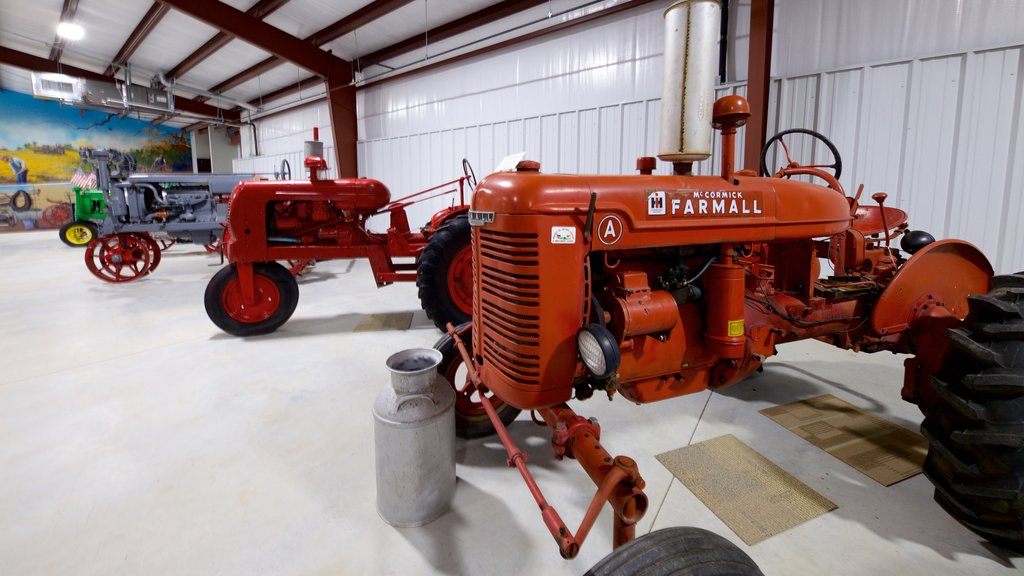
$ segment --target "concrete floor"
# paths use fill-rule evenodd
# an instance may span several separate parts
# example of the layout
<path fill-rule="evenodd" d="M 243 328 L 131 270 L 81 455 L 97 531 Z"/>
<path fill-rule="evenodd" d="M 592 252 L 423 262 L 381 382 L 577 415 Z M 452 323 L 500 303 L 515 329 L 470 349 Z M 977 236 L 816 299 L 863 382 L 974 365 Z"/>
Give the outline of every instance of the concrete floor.
<path fill-rule="evenodd" d="M 575 561 L 562 560 L 517 472 L 504 467 L 505 455 L 495 440 L 458 442 L 458 486 L 452 511 L 427 527 L 395 530 L 376 516 L 371 404 L 386 380 L 385 357 L 404 348 L 430 345 L 440 336 L 419 310 L 413 284 L 376 289 L 366 261 L 328 261 L 300 282 L 300 301 L 293 319 L 274 335 L 247 340 L 226 336 L 207 319 L 201 300 L 206 283 L 218 268 L 218 259 L 192 247 L 173 247 L 155 274 L 137 283 L 110 285 L 93 278 L 83 265 L 82 250 L 63 247 L 53 231 L 0 235 L 0 574 L 570 574 L 581 574 L 610 550 L 611 521 L 606 510 Z M 915 407 L 899 401 L 902 359 L 891 355 L 856 355 L 812 342 L 784 346 L 762 375 L 718 394 L 703 393 L 645 406 L 596 398 L 575 406 L 580 413 L 600 419 L 609 452 L 635 457 L 647 482 L 651 506 L 637 533 L 683 524 L 708 528 L 737 543 L 770 575 L 804 574 L 857 575 L 1020 574 L 1024 558 L 986 543 L 948 517 L 933 501 L 930 483 L 921 475 L 886 489 L 757 413 L 758 409 L 828 392 L 914 430 L 922 419 Z M 838 509 L 753 546 L 746 546 L 653 457 L 659 453 L 727 433 L 733 434 L 839 505 Z M 543 430 L 523 417 L 510 430 L 531 452 L 530 463 L 541 487 L 569 525 L 577 527 L 594 488 L 574 461 L 554 462 Z M 416 311 L 410 331 L 352 333 L 362 313 Z"/>

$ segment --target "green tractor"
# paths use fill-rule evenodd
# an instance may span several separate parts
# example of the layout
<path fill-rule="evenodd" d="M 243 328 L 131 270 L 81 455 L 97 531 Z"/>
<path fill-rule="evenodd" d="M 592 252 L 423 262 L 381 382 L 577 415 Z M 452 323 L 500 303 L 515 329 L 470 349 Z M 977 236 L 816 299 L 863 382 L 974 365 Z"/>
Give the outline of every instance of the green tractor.
<path fill-rule="evenodd" d="M 67 245 L 73 247 L 86 247 L 98 234 L 98 223 L 103 221 L 107 216 L 107 207 L 102 190 L 89 188 L 81 188 L 77 186 L 73 188 L 75 196 L 73 215 L 73 219 L 59 228 L 59 237 Z"/>

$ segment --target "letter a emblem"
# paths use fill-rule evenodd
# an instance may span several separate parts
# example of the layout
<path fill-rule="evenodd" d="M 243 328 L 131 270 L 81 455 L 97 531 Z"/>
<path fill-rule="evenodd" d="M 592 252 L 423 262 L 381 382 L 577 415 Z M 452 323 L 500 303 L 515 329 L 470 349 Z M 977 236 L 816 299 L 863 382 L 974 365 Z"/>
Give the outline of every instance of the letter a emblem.
<path fill-rule="evenodd" d="M 598 226 L 598 237 L 604 245 L 612 245 L 618 242 L 622 235 L 623 225 L 618 216 L 612 215 L 608 215 L 601 220 Z"/>

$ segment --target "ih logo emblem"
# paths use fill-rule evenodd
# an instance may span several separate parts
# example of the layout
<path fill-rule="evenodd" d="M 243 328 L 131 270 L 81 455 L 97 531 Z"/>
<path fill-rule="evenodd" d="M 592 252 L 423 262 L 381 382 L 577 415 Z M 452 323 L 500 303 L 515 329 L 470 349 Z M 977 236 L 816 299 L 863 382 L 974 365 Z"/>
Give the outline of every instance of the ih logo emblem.
<path fill-rule="evenodd" d="M 612 245 L 618 242 L 622 235 L 623 229 L 623 225 L 618 216 L 612 215 L 608 215 L 601 220 L 598 226 L 598 237 L 603 244 L 608 245 Z"/>
<path fill-rule="evenodd" d="M 648 197 L 648 215 L 666 215 L 666 193 L 663 191 L 654 191 Z"/>

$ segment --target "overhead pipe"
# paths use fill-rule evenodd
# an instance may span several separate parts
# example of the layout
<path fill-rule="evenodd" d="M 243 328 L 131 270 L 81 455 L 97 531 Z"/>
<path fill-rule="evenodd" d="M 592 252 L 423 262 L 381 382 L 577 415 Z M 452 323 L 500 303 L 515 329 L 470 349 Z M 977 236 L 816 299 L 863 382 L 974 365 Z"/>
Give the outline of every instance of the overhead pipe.
<path fill-rule="evenodd" d="M 172 91 L 176 87 L 186 91 L 222 101 L 243 108 L 252 112 L 257 112 L 259 108 L 246 102 L 229 98 L 217 93 L 167 80 L 163 72 L 158 72 L 156 76 L 162 85 Z"/>

